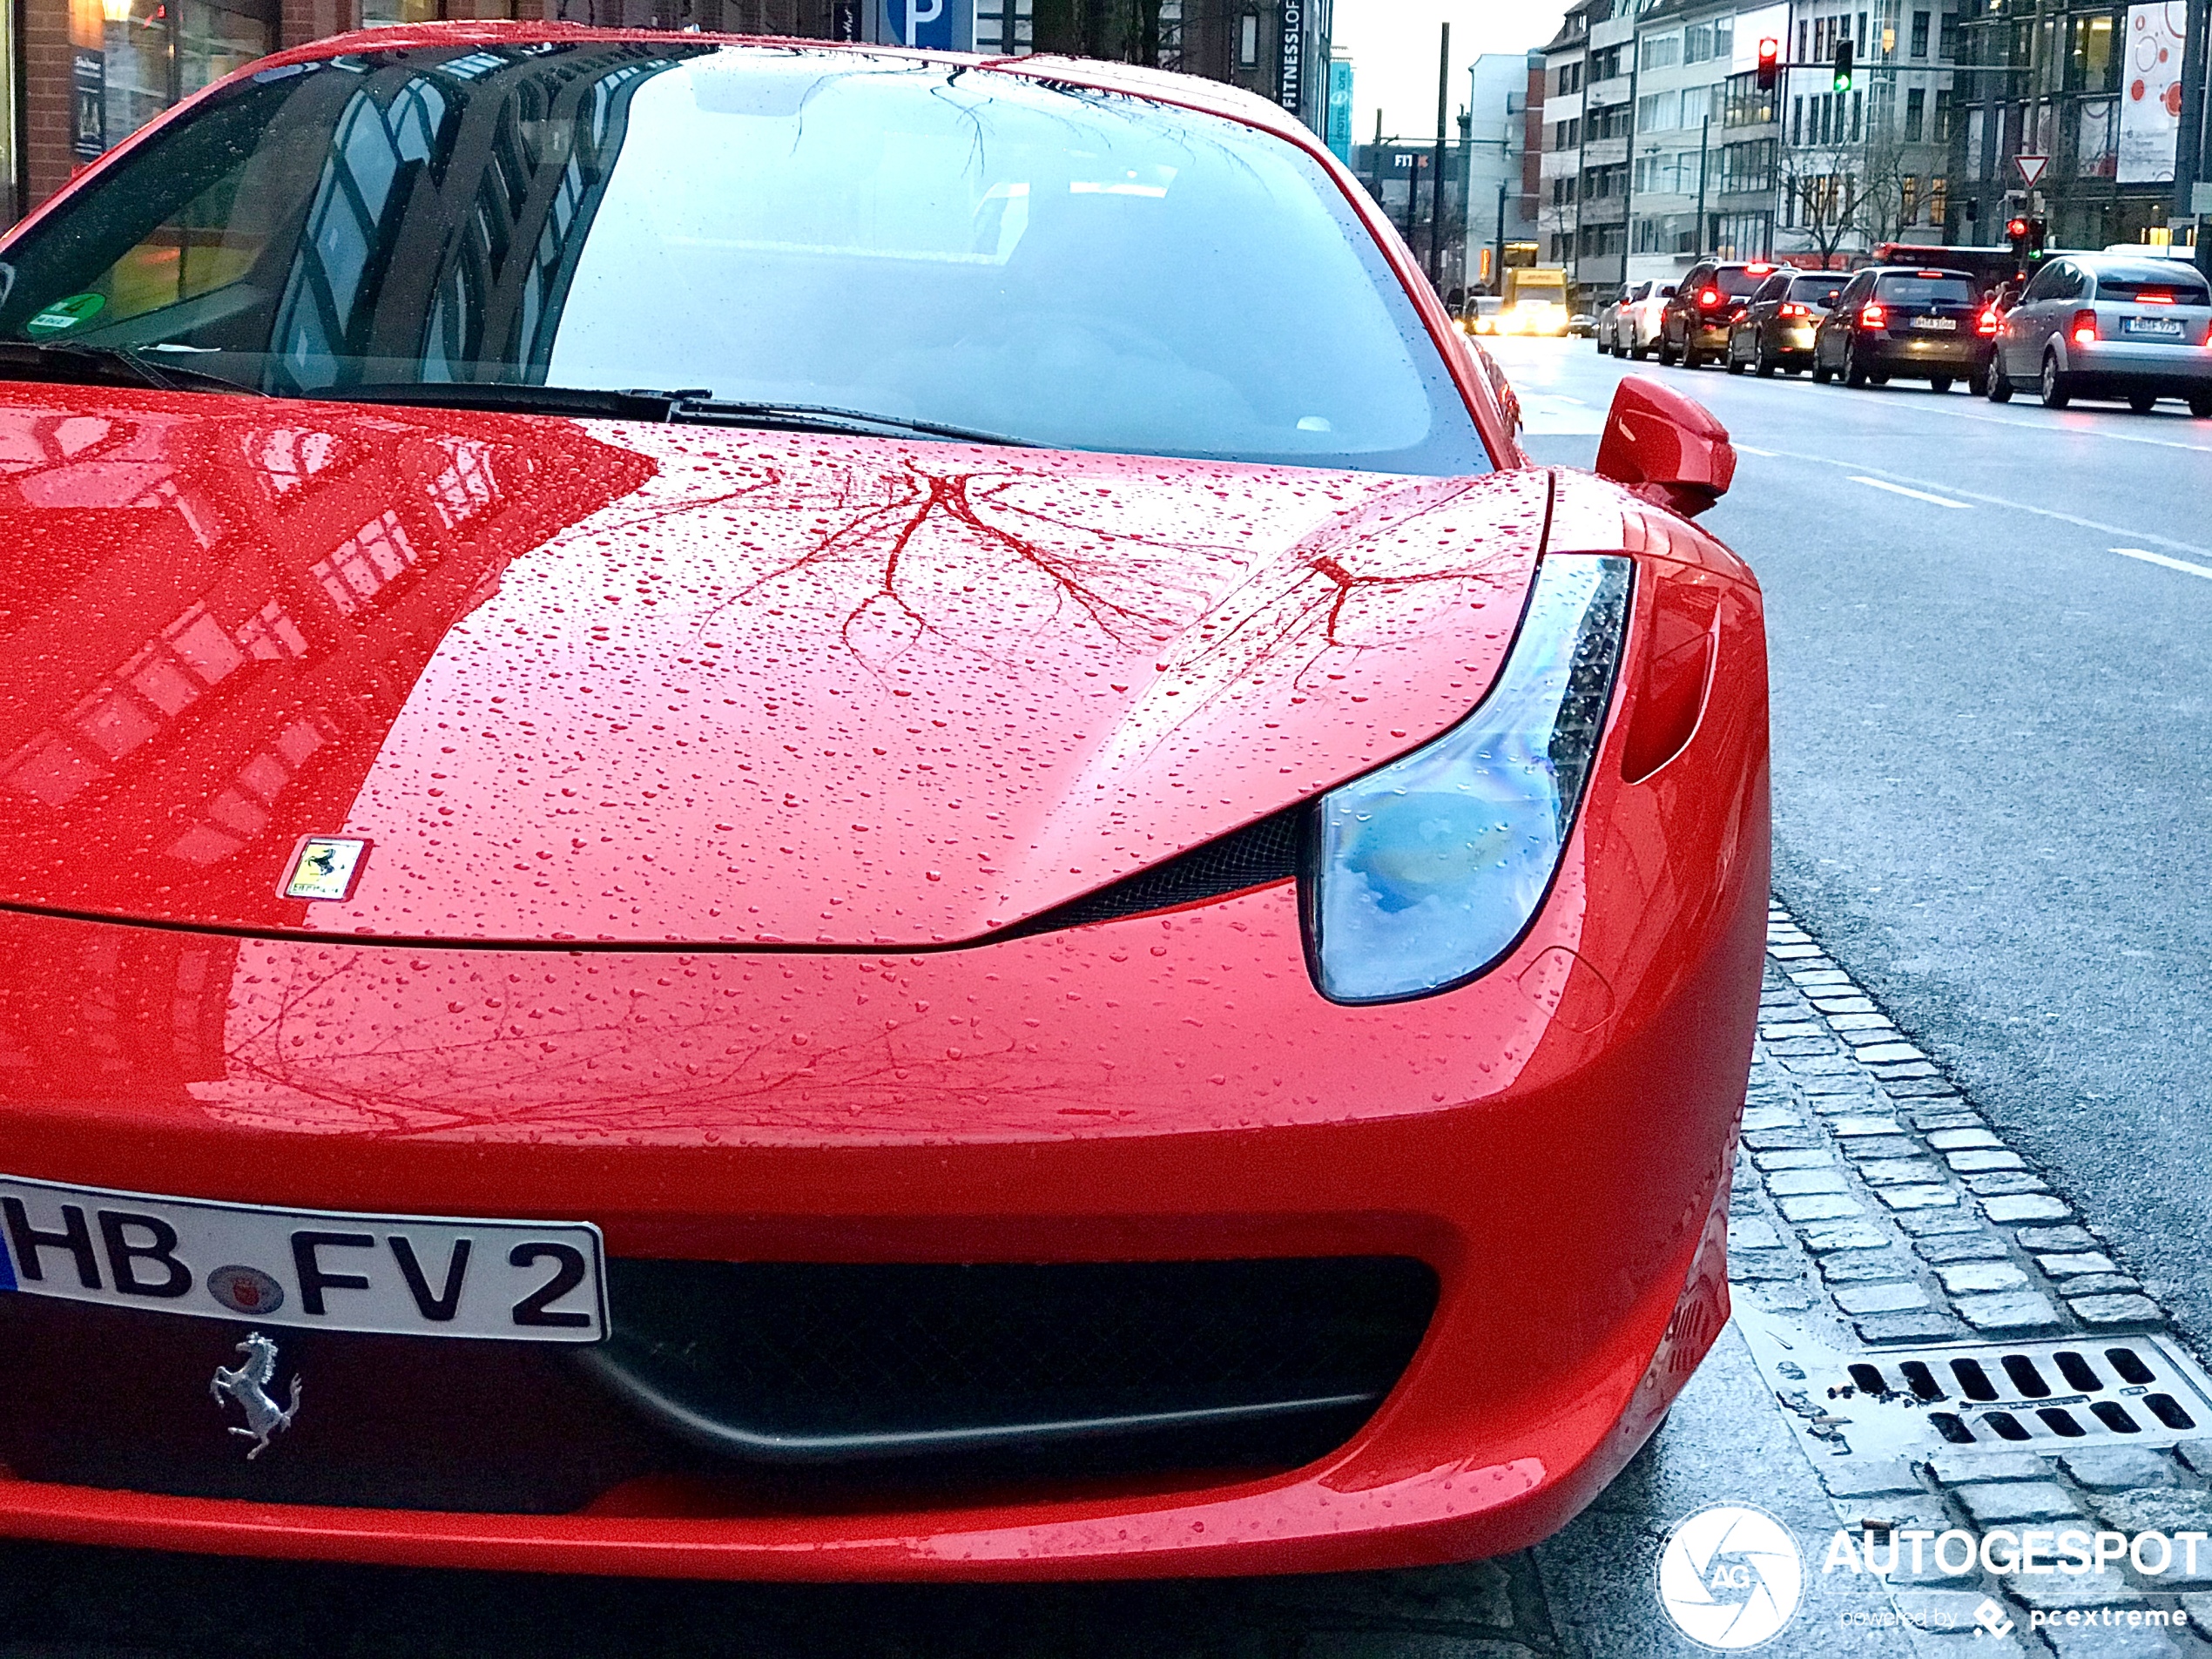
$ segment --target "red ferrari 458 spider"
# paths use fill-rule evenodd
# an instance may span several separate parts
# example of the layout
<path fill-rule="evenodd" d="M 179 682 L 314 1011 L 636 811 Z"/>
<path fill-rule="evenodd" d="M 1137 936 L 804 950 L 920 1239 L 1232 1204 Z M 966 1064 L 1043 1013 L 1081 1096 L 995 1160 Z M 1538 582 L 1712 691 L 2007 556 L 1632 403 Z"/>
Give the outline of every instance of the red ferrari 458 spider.
<path fill-rule="evenodd" d="M 1726 433 L 1662 388 L 1625 382 L 1593 475 L 1531 464 L 1494 366 L 1470 350 L 1359 185 L 1281 111 L 1212 84 L 1115 67 L 521 24 L 366 32 L 267 60 L 207 91 L 108 156 L 0 247 L 0 1533 L 90 1542 L 399 1562 L 719 1576 L 1027 1576 L 1317 1570 L 1455 1560 L 1525 1546 L 1572 1517 L 1648 1438 L 1725 1318 L 1725 1197 L 1756 1010 L 1769 856 L 1761 597 L 1743 564 L 1688 522 L 1730 482 Z"/>

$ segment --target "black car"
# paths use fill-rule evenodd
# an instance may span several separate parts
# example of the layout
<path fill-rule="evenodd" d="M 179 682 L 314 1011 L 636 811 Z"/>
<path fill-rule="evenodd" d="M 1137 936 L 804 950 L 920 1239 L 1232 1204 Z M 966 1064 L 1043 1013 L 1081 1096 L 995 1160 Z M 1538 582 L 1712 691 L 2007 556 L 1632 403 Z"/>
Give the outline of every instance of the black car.
<path fill-rule="evenodd" d="M 1977 395 L 1985 391 L 1994 347 L 1994 320 L 1972 274 L 1954 270 L 1870 267 L 1855 273 L 1819 327 L 1815 339 L 1812 379 L 1822 384 L 1839 375 L 1849 386 L 1883 385 L 1894 377 L 1926 379 L 1933 391 L 1947 392 L 1955 380 L 1964 379 Z"/>
<path fill-rule="evenodd" d="M 1845 279 L 1838 273 L 1777 271 L 1763 283 L 1730 328 L 1723 366 L 1733 374 L 1749 367 L 1763 376 L 1770 376 L 1777 368 L 1791 373 L 1811 363 L 1817 327 L 1837 301 Z"/>
<path fill-rule="evenodd" d="M 1773 264 L 1705 261 L 1693 266 L 1678 285 L 1661 314 L 1657 351 L 1662 366 L 1670 366 L 1678 361 L 1683 368 L 1696 369 L 1710 358 L 1721 356 L 1726 350 L 1730 327 L 1753 294 L 1777 269 Z"/>

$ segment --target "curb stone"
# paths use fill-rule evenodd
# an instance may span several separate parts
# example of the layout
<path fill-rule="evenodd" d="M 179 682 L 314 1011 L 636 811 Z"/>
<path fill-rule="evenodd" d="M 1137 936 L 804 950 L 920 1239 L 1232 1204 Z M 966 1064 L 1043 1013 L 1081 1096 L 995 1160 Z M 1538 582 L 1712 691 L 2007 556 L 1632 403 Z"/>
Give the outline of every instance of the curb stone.
<path fill-rule="evenodd" d="M 2104 1237 L 2084 1223 L 2032 1159 L 2006 1139 L 1864 989 L 1776 904 L 1731 1209 L 1731 1237 L 1758 1248 L 1731 1247 L 1731 1278 L 1746 1327 L 1791 1332 L 1776 1352 L 1800 1345 L 1878 1360 L 1884 1350 L 1954 1340 L 2096 1340 L 2166 1331 L 2166 1314 Z M 2212 1436 L 2159 1448 L 2093 1444 L 2051 1455 L 1998 1451 L 1857 1453 L 1809 1386 L 1790 1386 L 1807 1373 L 1787 1360 L 1777 1366 L 1778 1399 L 1845 1528 L 1878 1541 L 1912 1525 L 1942 1529 L 2111 1527 L 2124 1521 L 2212 1516 Z M 2178 1554 L 2166 1575 L 2146 1575 L 2125 1561 L 2089 1575 L 1947 1575 L 1925 1560 L 1916 1572 L 1900 1552 L 1888 1577 L 1891 1602 L 1922 1654 L 2212 1656 L 2212 1541 L 2188 1574 Z M 1991 1598 L 2012 1630 L 1993 1635 L 1978 1617 Z"/>

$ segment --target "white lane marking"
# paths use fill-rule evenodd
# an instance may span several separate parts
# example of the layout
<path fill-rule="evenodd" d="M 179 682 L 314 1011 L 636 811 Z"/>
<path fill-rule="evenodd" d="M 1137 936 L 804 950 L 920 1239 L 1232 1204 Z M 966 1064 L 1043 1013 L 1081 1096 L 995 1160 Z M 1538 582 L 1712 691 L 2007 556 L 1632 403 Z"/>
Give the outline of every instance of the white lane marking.
<path fill-rule="evenodd" d="M 2212 560 L 2212 550 L 2133 527 L 2119 526 L 2072 514 L 1951 486 L 1955 494 L 1972 502 L 2064 523 L 2106 535 L 2120 535 Z M 1838 469 L 1848 462 L 1826 455 L 1786 451 L 1778 453 L 1784 458 Z"/>
<path fill-rule="evenodd" d="M 2152 437 L 2137 433 L 2121 432 L 2061 419 L 2049 421 L 2033 421 L 1966 411 L 1955 411 L 1952 417 L 2020 429 L 2068 436 L 2090 436 L 2109 441 L 2212 454 L 2212 445 Z"/>
<path fill-rule="evenodd" d="M 1870 476 L 1852 475 L 1850 481 L 1945 508 L 1963 510 L 1971 510 L 1967 503 Z"/>
<path fill-rule="evenodd" d="M 2109 550 L 2115 554 L 2212 580 L 2212 567 L 2171 557 L 2139 548 L 2115 546 Z"/>
<path fill-rule="evenodd" d="M 1732 442 L 1732 446 L 1737 452 L 1768 458 L 1774 458 L 1777 452 L 1739 442 Z"/>

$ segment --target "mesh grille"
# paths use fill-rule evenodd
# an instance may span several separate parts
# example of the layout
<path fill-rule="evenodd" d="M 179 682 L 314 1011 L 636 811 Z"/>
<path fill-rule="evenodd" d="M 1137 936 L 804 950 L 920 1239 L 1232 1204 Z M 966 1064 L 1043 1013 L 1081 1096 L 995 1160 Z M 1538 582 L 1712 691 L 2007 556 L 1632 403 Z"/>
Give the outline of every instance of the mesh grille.
<path fill-rule="evenodd" d="M 609 1490 L 646 1477 L 678 1477 L 728 1494 L 736 1512 L 934 1502 L 958 1494 L 1086 1480 L 1292 1467 L 1324 1455 L 1355 1433 L 1413 1355 L 1436 1302 L 1436 1277 L 1424 1264 L 1394 1258 L 1053 1265 L 730 1264 L 616 1259 L 608 1264 L 616 1339 L 588 1353 L 541 1345 L 282 1330 L 280 1373 L 302 1377 L 302 1411 L 263 1456 L 249 1463 L 207 1386 L 216 1366 L 233 1363 L 244 1324 L 0 1295 L 0 1350 L 9 1354 L 9 1405 L 0 1415 L 0 1463 L 18 1478 L 95 1487 L 284 1503 L 518 1514 L 575 1512 Z M 1075 1413 L 1131 1420 L 1077 1436 L 1036 1435 L 896 1460 L 745 1461 L 705 1447 L 593 1372 L 608 1359 L 640 1368 L 691 1407 L 781 1434 L 1031 1423 Z M 1327 1409 L 1169 1430 L 1134 1421 L 1147 1412 L 1204 1410 L 1321 1397 L 1339 1401 Z"/>
<path fill-rule="evenodd" d="M 1302 826 L 1311 809 L 1302 806 L 1278 813 L 1137 873 L 1116 883 L 1008 928 L 1002 937 L 1019 937 L 1175 907 L 1295 877 Z"/>
<path fill-rule="evenodd" d="M 612 1262 L 609 1288 L 615 1329 L 607 1356 L 712 1419 L 767 1435 L 895 1434 L 966 1426 L 1264 1406 L 1306 1399 L 1360 1398 L 1371 1407 L 1395 1383 L 1424 1332 L 1438 1292 L 1433 1271 L 1408 1258 L 1347 1258 L 1179 1263 L 944 1265 Z"/>

